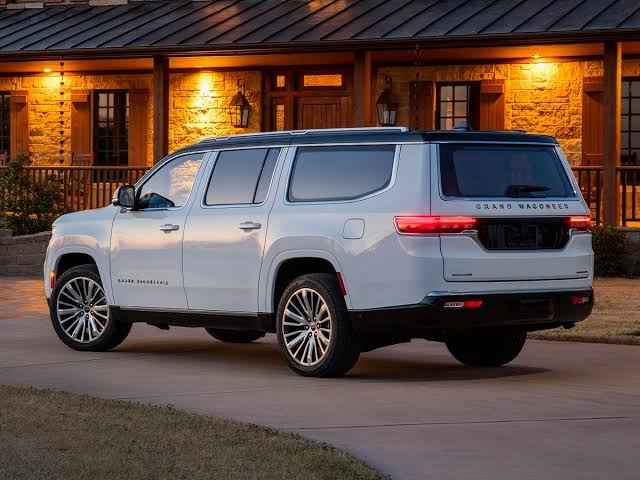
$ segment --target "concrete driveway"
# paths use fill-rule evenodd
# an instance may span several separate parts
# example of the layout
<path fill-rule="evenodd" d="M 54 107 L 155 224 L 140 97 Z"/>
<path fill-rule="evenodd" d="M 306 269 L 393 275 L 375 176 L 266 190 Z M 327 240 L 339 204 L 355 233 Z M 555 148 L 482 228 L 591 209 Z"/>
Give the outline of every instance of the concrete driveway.
<path fill-rule="evenodd" d="M 99 396 L 164 404 L 169 403 L 188 410 L 274 426 L 343 447 L 395 479 L 618 479 L 637 479 L 640 444 L 640 347 L 530 341 L 517 361 L 505 368 L 484 370 L 460 367 L 439 344 L 418 341 L 365 354 L 349 376 L 339 380 L 319 380 L 297 377 L 286 368 L 272 336 L 250 345 L 228 345 L 212 340 L 203 330 L 175 329 L 165 332 L 139 324 L 117 352 L 95 354 L 70 351 L 56 338 L 50 326 L 39 281 L 0 278 L 0 384 L 25 384 Z"/>

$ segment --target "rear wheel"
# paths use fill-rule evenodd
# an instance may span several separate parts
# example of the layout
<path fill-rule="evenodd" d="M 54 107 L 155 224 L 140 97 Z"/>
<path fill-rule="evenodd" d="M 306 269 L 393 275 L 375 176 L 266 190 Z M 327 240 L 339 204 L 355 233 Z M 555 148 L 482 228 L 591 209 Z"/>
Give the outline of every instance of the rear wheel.
<path fill-rule="evenodd" d="M 286 288 L 280 300 L 277 315 L 277 329 L 278 341 L 291 369 L 300 375 L 318 377 L 333 377 L 343 375 L 353 367 L 359 358 L 360 350 L 353 340 L 348 312 L 335 275 L 322 273 L 304 275 L 297 278 Z"/>
<path fill-rule="evenodd" d="M 490 330 L 478 332 L 475 331 L 463 334 L 456 334 L 447 338 L 446 345 L 450 353 L 460 362 L 468 366 L 491 367 L 496 367 L 504 365 L 515 359 L 523 349 L 527 335 L 526 331 L 518 330 Z"/>
<path fill-rule="evenodd" d="M 257 331 L 245 331 L 223 330 L 212 328 L 206 328 L 205 330 L 214 338 L 220 341 L 230 343 L 250 343 L 265 336 L 265 333 Z"/>
<path fill-rule="evenodd" d="M 110 315 L 108 304 L 99 274 L 95 266 L 91 265 L 81 265 L 69 269 L 59 279 L 52 293 L 50 301 L 50 315 L 55 332 L 66 345 L 76 350 L 85 351 L 105 351 L 115 348 L 127 337 L 131 329 L 131 324 L 118 322 Z"/>

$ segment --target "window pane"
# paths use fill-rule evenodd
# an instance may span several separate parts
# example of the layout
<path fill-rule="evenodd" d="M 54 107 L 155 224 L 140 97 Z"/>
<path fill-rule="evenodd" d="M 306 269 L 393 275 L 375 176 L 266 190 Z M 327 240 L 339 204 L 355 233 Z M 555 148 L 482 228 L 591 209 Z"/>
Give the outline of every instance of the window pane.
<path fill-rule="evenodd" d="M 286 79 L 285 75 L 276 75 L 276 88 L 285 88 L 286 84 Z"/>
<path fill-rule="evenodd" d="M 275 119 L 275 123 L 276 129 L 277 131 L 281 131 L 285 129 L 285 105 L 283 104 L 277 104 L 276 106 Z"/>
<path fill-rule="evenodd" d="M 244 204 L 252 204 L 257 184 L 267 154 L 269 149 L 247 149 L 245 150 L 232 150 L 219 152 L 207 191 L 205 203 L 209 205 Z"/>
<path fill-rule="evenodd" d="M 455 102 L 454 114 L 457 118 L 458 117 L 466 118 L 467 112 L 467 103 L 465 102 Z"/>
<path fill-rule="evenodd" d="M 266 198 L 269 188 L 280 149 L 275 148 L 269 150 L 264 163 L 253 202 L 256 203 L 262 203 Z"/>
<path fill-rule="evenodd" d="M 303 75 L 303 87 L 339 87 L 343 86 L 343 79 L 342 74 L 322 74 L 314 75 L 308 74 L 310 75 Z"/>
<path fill-rule="evenodd" d="M 393 166 L 395 146 L 391 145 L 381 146 L 345 146 L 323 147 L 300 147 L 297 152 L 290 183 L 288 197 L 290 201 L 324 201 L 353 199 L 372 193 L 385 187 L 390 182 Z"/>
<path fill-rule="evenodd" d="M 0 93 L 0 155 L 8 155 L 10 150 L 10 116 L 9 101 L 10 97 L 9 93 Z"/>
<path fill-rule="evenodd" d="M 452 100 L 453 98 L 453 87 L 451 86 L 442 86 L 440 90 L 440 95 L 442 100 Z"/>
<path fill-rule="evenodd" d="M 624 81 L 623 79 L 622 86 L 622 96 L 624 97 L 628 97 L 629 95 L 629 86 L 630 82 L 628 81 Z"/>
<path fill-rule="evenodd" d="M 188 199 L 190 193 L 204 154 L 199 153 L 180 156 L 170 161 L 153 174 L 153 176 L 140 188 L 139 197 L 141 208 L 161 208 L 180 207 L 184 205 Z"/>
<path fill-rule="evenodd" d="M 634 97 L 640 97 L 640 81 L 631 81 L 630 84 L 630 95 Z"/>
<path fill-rule="evenodd" d="M 467 87 L 468 86 L 465 85 L 461 86 L 455 86 L 454 89 L 455 99 L 458 100 L 466 100 L 467 98 Z"/>
<path fill-rule="evenodd" d="M 512 147 L 449 144 L 441 146 L 441 181 L 443 193 L 447 196 L 458 197 L 501 198 L 512 197 L 517 193 L 511 193 L 515 186 L 535 186 L 545 190 L 535 192 L 521 192 L 519 196 L 538 198 L 549 197 L 568 197 L 573 196 L 571 187 L 560 161 L 552 147 L 536 147 L 532 146 Z"/>
<path fill-rule="evenodd" d="M 640 115 L 634 115 L 630 117 L 630 130 L 639 131 L 640 131 Z"/>

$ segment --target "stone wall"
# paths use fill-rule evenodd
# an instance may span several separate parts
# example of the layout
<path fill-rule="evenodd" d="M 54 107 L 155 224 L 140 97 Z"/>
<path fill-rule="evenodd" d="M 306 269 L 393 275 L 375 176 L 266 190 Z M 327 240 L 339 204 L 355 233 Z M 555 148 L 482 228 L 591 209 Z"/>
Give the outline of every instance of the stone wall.
<path fill-rule="evenodd" d="M 9 236 L 0 236 L 0 275 L 19 276 L 42 276 L 46 250 L 51 235 L 50 231 L 37 234 L 13 237 Z"/>
<path fill-rule="evenodd" d="M 228 135 L 242 133 L 258 132 L 261 128 L 262 106 L 262 76 L 260 71 L 202 71 L 204 72 L 172 73 L 170 80 L 170 112 L 169 141 L 170 151 L 189 144 L 206 137 Z M 251 106 L 249 121 L 249 127 L 245 129 L 235 128 L 231 125 L 227 107 L 238 90 L 238 80 L 244 83 L 244 93 Z"/>
<path fill-rule="evenodd" d="M 71 96 L 74 92 L 101 89 L 148 89 L 151 94 L 152 79 L 150 74 L 111 74 L 97 75 L 69 72 L 64 74 L 64 95 L 60 95 L 60 82 L 61 76 L 57 73 L 18 76 L 14 77 L 0 77 L 0 91 L 28 91 L 29 156 L 34 164 L 50 164 L 55 165 L 71 163 L 70 127 L 71 117 Z M 147 154 L 148 164 L 152 164 L 152 116 L 153 108 L 151 95 L 149 95 L 148 116 Z M 59 152 L 59 143 L 63 138 L 66 151 L 62 157 Z M 60 105 L 62 97 L 64 105 Z"/>

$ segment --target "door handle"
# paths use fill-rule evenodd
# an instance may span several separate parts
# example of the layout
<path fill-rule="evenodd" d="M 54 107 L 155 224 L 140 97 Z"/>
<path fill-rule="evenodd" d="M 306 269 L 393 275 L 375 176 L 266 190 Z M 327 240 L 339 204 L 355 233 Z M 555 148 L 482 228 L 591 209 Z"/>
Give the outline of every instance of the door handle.
<path fill-rule="evenodd" d="M 240 224 L 239 227 L 241 230 L 246 231 L 257 230 L 261 228 L 261 224 L 256 222 L 248 221 L 247 221 Z"/>
<path fill-rule="evenodd" d="M 168 232 L 175 231 L 179 230 L 179 225 L 173 224 L 165 224 L 161 226 L 160 225 L 160 230 L 166 233 Z"/>

